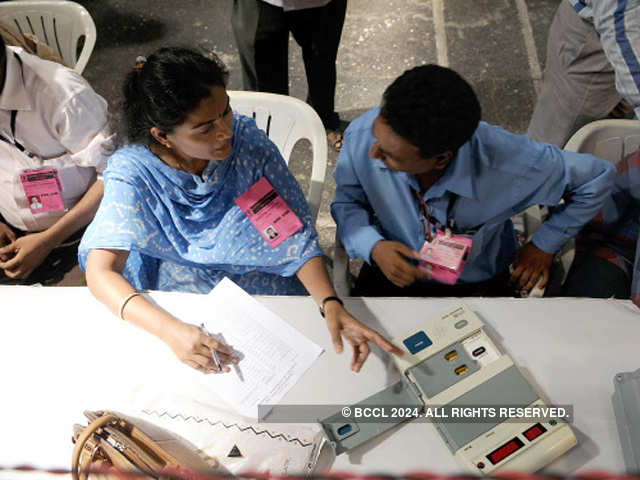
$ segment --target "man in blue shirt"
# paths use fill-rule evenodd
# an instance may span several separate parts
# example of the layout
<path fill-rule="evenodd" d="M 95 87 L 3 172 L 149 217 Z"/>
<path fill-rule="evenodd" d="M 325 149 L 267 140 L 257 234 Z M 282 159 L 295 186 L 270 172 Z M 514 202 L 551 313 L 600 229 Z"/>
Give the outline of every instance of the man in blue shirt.
<path fill-rule="evenodd" d="M 540 287 L 546 285 L 553 254 L 599 211 L 611 189 L 616 174 L 613 165 L 589 155 L 566 152 L 549 144 L 541 144 L 480 121 L 481 111 L 477 97 L 468 83 L 454 71 L 435 65 L 425 65 L 408 70 L 388 87 L 384 94 L 381 108 L 373 109 L 350 123 L 334 174 L 337 186 L 332 212 L 341 239 L 351 257 L 365 260 L 354 295 L 456 295 L 507 295 L 509 280 L 522 290 L 529 291 L 541 278 Z M 445 285 L 429 279 L 429 274 L 417 268 L 419 253 L 429 232 L 443 231 L 445 226 L 450 226 L 453 234 L 470 237 L 473 241 L 465 266 L 455 285 Z M 518 252 L 511 216 L 535 204 L 557 206 L 553 214 Z M 516 267 L 510 276 L 507 270 L 513 262 Z"/>

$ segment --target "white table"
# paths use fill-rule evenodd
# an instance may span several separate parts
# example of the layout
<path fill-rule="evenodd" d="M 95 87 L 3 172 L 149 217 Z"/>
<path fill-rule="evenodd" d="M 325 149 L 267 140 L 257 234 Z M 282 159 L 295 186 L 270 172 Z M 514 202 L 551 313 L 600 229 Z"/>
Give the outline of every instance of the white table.
<path fill-rule="evenodd" d="M 142 386 L 146 388 L 190 389 L 191 376 L 200 374 L 180 364 L 166 346 L 152 336 L 114 317 L 83 287 L 0 287 L 0 406 L 0 465 L 33 464 L 44 467 L 69 467 L 71 424 L 83 421 L 83 409 L 117 409 L 129 403 Z M 551 471 L 563 474 L 594 469 L 622 472 L 624 466 L 611 404 L 614 374 L 639 368 L 640 311 L 629 301 L 578 299 L 350 299 L 345 302 L 353 314 L 391 338 L 402 335 L 428 318 L 463 302 L 481 317 L 494 341 L 508 354 L 549 403 L 574 405 L 574 428 L 580 445 L 552 464 Z M 400 378 L 388 357 L 376 348 L 359 375 L 348 371 L 349 354 L 335 355 L 326 328 L 311 299 L 304 297 L 257 297 L 260 301 L 327 350 L 281 403 L 350 404 L 362 400 Z M 406 423 L 334 461 L 333 470 L 399 473 L 427 469 L 447 473 L 460 472 L 453 458 L 433 426 L 427 423 Z M 154 292 L 152 297 L 177 317 L 199 324 L 204 315 L 212 316 L 205 295 Z"/>

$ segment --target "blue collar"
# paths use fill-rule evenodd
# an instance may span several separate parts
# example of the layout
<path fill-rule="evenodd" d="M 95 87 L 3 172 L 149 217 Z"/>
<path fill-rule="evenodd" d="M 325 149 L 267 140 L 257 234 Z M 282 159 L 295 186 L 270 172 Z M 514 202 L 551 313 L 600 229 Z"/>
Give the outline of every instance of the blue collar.
<path fill-rule="evenodd" d="M 442 177 L 433 185 L 429 189 L 425 194 L 425 198 L 436 198 L 442 196 L 447 191 L 454 193 L 459 196 L 470 198 L 474 198 L 473 189 L 472 173 L 468 155 L 465 154 L 461 155 L 461 151 L 466 151 L 466 144 L 461 147 L 456 155 L 447 167 Z M 390 170 L 380 159 L 373 159 L 375 165 L 379 168 L 388 170 L 394 175 L 402 179 L 414 190 L 420 191 L 419 183 L 416 176 L 405 172 Z"/>
<path fill-rule="evenodd" d="M 465 197 L 470 199 L 474 198 L 472 174 L 469 155 L 460 153 L 465 151 L 465 143 L 458 151 L 447 167 L 444 173 L 426 193 L 429 198 L 436 198 L 441 196 L 447 191 L 454 193 L 459 196 Z"/>

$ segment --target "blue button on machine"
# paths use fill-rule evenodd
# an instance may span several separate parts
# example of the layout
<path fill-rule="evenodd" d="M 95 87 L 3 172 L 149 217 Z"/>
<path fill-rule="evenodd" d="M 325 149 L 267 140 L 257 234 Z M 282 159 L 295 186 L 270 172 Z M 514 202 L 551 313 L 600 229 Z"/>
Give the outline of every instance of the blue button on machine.
<path fill-rule="evenodd" d="M 415 354 L 419 352 L 432 345 L 432 341 L 429 338 L 424 331 L 420 331 L 404 339 L 403 343 L 411 354 Z"/>

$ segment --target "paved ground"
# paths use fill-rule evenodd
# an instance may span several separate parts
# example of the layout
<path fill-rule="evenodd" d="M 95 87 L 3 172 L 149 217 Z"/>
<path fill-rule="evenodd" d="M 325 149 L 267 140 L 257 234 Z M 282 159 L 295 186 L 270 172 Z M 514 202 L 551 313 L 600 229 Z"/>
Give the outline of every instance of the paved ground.
<path fill-rule="evenodd" d="M 532 111 L 544 59 L 547 32 L 559 0 L 349 0 L 338 60 L 337 110 L 347 121 L 378 104 L 384 88 L 408 67 L 433 62 L 453 67 L 471 82 L 480 98 L 483 109 L 483 119 L 518 133 L 525 131 Z M 79 2 L 89 10 L 97 26 L 98 38 L 95 49 L 84 75 L 116 109 L 123 76 L 133 65 L 137 55 L 149 53 L 161 46 L 172 45 L 196 46 L 216 51 L 231 70 L 229 89 L 242 89 L 238 59 L 229 20 L 233 0 L 182 0 L 175 2 L 152 0 L 87 0 Z M 335 187 L 331 174 L 337 156 L 331 151 L 323 203 L 318 223 L 323 249 L 331 255 L 335 226 L 328 212 Z M 302 99 L 306 98 L 306 82 L 299 48 L 292 39 L 290 51 L 290 72 L 291 94 Z M 303 144 L 293 152 L 301 157 L 292 161 L 292 169 L 303 183 L 311 156 Z"/>

